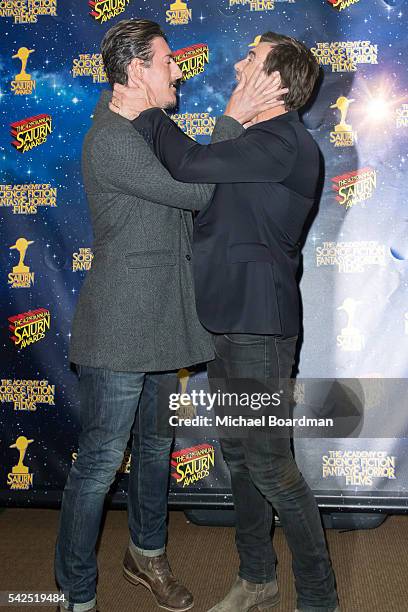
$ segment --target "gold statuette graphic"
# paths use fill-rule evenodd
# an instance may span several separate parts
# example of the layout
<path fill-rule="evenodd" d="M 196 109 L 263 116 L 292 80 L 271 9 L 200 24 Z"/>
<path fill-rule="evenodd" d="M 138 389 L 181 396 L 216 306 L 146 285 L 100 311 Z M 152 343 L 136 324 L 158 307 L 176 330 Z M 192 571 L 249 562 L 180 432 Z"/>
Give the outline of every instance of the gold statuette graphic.
<path fill-rule="evenodd" d="M 177 411 L 177 416 L 180 418 L 193 418 L 196 414 L 196 409 L 194 405 L 190 401 L 189 403 L 185 402 L 179 404 L 179 407 Z M 184 368 L 177 371 L 177 376 L 179 380 L 180 386 L 180 395 L 186 394 L 191 372 Z"/>
<path fill-rule="evenodd" d="M 26 69 L 27 63 L 29 56 L 35 50 L 31 50 L 25 47 L 21 47 L 16 55 L 11 57 L 14 58 L 20 59 L 21 63 L 22 63 L 21 72 L 15 76 L 15 82 L 26 81 L 31 81 L 31 75 L 26 73 Z"/>
<path fill-rule="evenodd" d="M 18 464 L 12 468 L 12 474 L 29 474 L 29 468 L 23 464 L 24 459 L 27 449 L 28 445 L 35 440 L 29 440 L 24 436 L 19 436 L 14 444 L 10 445 L 10 448 L 16 448 L 20 454 Z"/>
<path fill-rule="evenodd" d="M 259 44 L 261 39 L 261 35 L 257 35 L 254 39 L 254 41 L 247 46 L 249 47 L 255 47 Z"/>
<path fill-rule="evenodd" d="M 360 330 L 353 326 L 353 320 L 355 316 L 356 310 L 361 303 L 360 301 L 357 301 L 352 298 L 346 298 L 341 306 L 337 308 L 337 310 L 346 312 L 348 319 L 346 327 L 341 330 L 341 335 L 346 337 L 349 336 L 355 336 L 360 334 Z"/>
<path fill-rule="evenodd" d="M 182 0 L 176 0 L 175 2 L 170 5 L 170 10 L 174 11 L 183 10 L 187 10 L 187 5 L 186 3 L 181 1 Z"/>
<path fill-rule="evenodd" d="M 348 319 L 346 327 L 342 328 L 340 333 L 337 337 L 337 344 L 342 351 L 353 352 L 358 352 L 363 350 L 365 342 L 364 336 L 357 327 L 354 326 L 354 320 L 357 307 L 362 303 L 352 298 L 346 298 L 341 306 L 336 309 L 339 311 L 345 311 L 347 315 Z"/>
<path fill-rule="evenodd" d="M 14 245 L 9 248 L 11 249 L 15 249 L 19 251 L 20 257 L 18 265 L 13 267 L 13 274 L 26 273 L 30 271 L 28 266 L 24 265 L 24 261 L 27 249 L 29 245 L 33 244 L 33 241 L 28 241 L 24 238 L 19 238 Z"/>
<path fill-rule="evenodd" d="M 336 103 L 330 106 L 330 108 L 339 110 L 341 114 L 341 118 L 339 124 L 335 126 L 335 132 L 352 132 L 352 126 L 346 123 L 346 117 L 348 112 L 349 106 L 355 99 L 349 99 L 343 96 L 342 96 L 337 99 Z"/>

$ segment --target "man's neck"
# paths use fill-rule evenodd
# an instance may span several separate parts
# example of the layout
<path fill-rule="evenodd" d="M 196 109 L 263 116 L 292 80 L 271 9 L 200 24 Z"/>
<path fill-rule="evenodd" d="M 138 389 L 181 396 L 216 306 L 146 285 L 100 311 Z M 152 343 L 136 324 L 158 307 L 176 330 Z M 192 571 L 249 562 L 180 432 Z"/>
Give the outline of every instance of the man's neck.
<path fill-rule="evenodd" d="M 283 107 L 285 106 L 279 106 L 277 107 L 263 112 L 258 115 L 252 120 L 251 125 L 254 125 L 260 122 L 266 121 L 273 118 L 287 113 L 288 111 Z"/>

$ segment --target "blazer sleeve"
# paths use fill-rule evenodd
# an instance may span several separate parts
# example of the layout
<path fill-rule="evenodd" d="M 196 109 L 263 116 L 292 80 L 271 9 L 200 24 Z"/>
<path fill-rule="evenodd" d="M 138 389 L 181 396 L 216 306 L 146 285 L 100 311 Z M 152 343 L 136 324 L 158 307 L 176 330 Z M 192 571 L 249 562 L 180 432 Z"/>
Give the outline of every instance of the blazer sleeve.
<path fill-rule="evenodd" d="M 286 123 L 276 121 L 272 128 L 261 123 L 250 128 L 237 138 L 230 140 L 207 145 L 197 144 L 184 134 L 164 112 L 159 109 L 148 109 L 132 122 L 135 128 L 151 138 L 157 156 L 168 169 L 174 178 L 181 181 L 203 183 L 280 182 L 286 178 L 291 171 L 297 155 L 297 144 L 295 131 Z"/>
<path fill-rule="evenodd" d="M 101 128 L 95 136 L 89 149 L 91 158 L 93 171 L 98 184 L 107 192 L 113 192 L 124 193 L 142 199 L 167 206 L 188 210 L 199 210 L 206 206 L 212 198 L 214 190 L 214 185 L 202 184 L 188 184 L 174 179 L 168 171 L 159 161 L 143 138 L 132 130 L 120 128 L 114 130 Z"/>

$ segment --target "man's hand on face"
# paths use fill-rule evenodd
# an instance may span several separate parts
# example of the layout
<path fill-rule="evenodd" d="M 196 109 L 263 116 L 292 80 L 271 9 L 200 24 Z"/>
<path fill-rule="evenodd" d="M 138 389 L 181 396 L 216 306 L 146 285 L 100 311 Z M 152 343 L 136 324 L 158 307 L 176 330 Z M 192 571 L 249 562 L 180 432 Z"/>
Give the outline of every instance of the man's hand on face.
<path fill-rule="evenodd" d="M 227 106 L 224 114 L 232 117 L 238 121 L 246 127 L 248 127 L 253 119 L 262 112 L 281 106 L 284 108 L 284 102 L 281 97 L 290 90 L 286 88 L 281 88 L 280 76 L 277 71 L 268 76 L 263 70 L 263 65 L 258 65 L 254 70 L 250 78 L 246 79 L 245 73 L 242 73 L 238 85 L 233 92 Z"/>
<path fill-rule="evenodd" d="M 157 107 L 154 97 L 149 87 L 143 81 L 133 74 L 129 73 L 128 85 L 114 84 L 112 99 L 109 105 L 110 110 L 132 121 L 138 117 L 140 113 L 147 109 Z"/>

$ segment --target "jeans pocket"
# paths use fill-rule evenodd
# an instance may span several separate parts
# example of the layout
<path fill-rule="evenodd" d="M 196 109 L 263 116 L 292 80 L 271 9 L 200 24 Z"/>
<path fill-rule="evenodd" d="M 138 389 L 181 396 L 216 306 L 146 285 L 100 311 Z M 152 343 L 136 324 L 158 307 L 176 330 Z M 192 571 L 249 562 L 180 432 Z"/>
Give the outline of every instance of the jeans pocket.
<path fill-rule="evenodd" d="M 234 344 L 243 345 L 248 345 L 261 344 L 265 342 L 265 335 L 248 334 L 234 333 L 230 334 L 223 334 L 223 337 L 228 341 Z"/>

